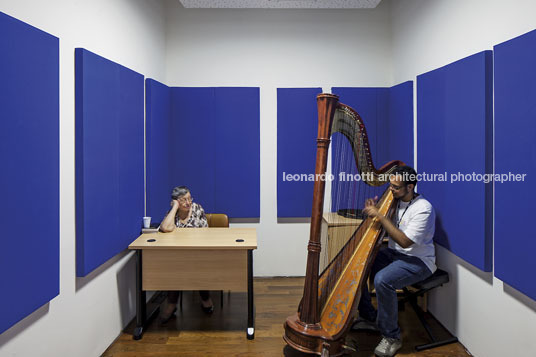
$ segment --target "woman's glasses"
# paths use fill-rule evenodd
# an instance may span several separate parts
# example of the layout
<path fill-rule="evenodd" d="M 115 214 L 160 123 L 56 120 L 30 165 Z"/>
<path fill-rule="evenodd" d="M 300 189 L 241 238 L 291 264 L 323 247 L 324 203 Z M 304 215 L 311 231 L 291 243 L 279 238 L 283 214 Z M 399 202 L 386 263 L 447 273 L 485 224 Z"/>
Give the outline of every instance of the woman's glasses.
<path fill-rule="evenodd" d="M 187 197 L 189 198 L 184 197 L 177 200 L 179 201 L 179 202 L 183 204 L 190 203 L 192 203 L 193 199 L 192 197 Z"/>

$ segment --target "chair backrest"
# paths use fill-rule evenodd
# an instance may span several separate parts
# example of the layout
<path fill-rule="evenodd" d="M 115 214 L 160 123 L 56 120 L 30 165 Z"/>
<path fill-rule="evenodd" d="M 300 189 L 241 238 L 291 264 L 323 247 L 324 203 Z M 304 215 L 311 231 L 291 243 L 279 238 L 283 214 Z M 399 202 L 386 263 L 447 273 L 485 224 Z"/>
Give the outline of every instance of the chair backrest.
<path fill-rule="evenodd" d="M 210 227 L 229 227 L 229 220 L 227 215 L 226 214 L 222 214 L 208 213 L 206 216 L 209 228 Z"/>

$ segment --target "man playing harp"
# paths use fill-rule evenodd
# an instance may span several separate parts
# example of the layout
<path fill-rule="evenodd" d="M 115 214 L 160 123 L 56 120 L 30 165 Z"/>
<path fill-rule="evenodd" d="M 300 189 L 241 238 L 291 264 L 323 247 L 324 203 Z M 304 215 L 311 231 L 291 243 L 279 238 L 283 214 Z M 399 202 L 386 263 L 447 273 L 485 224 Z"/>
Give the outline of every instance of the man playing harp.
<path fill-rule="evenodd" d="M 392 219 L 381 214 L 376 207 L 376 198 L 367 200 L 364 211 L 368 216 L 377 218 L 389 236 L 388 248 L 379 251 L 371 269 L 371 275 L 374 279 L 374 284 L 376 291 L 378 310 L 376 311 L 371 303 L 371 297 L 365 284 L 358 307 L 360 317 L 354 325 L 351 330 L 367 329 L 379 331 L 384 336 L 374 351 L 377 356 L 393 356 L 401 347 L 400 329 L 398 325 L 398 306 L 396 290 L 414 284 L 427 278 L 436 270 L 435 261 L 435 250 L 433 239 L 435 228 L 435 214 L 432 205 L 424 198 L 414 191 L 417 180 L 417 174 L 413 168 L 406 166 L 400 166 L 395 169 L 390 179 L 390 189 L 398 203 Z"/>
<path fill-rule="evenodd" d="M 343 232 L 345 236 L 345 243 L 330 261 L 320 269 L 320 254 L 323 250 L 321 240 L 321 223 L 323 212 L 325 185 L 323 179 L 314 182 L 310 234 L 303 296 L 296 313 L 287 318 L 284 325 L 285 331 L 283 338 L 293 348 L 299 351 L 325 356 L 340 356 L 346 353 L 345 339 L 357 310 L 362 289 L 385 233 L 396 233 L 399 229 L 390 227 L 391 232 L 383 226 L 387 224 L 382 217 L 390 217 L 397 209 L 398 198 L 403 198 L 401 205 L 408 209 L 406 213 L 400 215 L 400 231 L 404 231 L 404 225 L 409 217 L 415 215 L 414 208 L 421 206 L 420 199 L 413 192 L 415 182 L 394 180 L 392 188 L 385 190 L 375 209 L 371 207 L 375 202 L 371 199 L 367 205 L 369 216 L 358 225 Z M 339 152 L 341 168 L 347 164 L 361 175 L 366 186 L 364 192 L 369 197 L 373 195 L 369 193 L 389 182 L 388 178 L 399 167 L 405 165 L 400 160 L 392 160 L 377 169 L 374 165 L 367 133 L 363 120 L 354 109 L 340 102 L 337 95 L 324 93 L 317 96 L 318 114 L 318 130 L 315 174 L 326 174 L 328 153 L 332 133 L 337 135 L 344 140 L 336 140 L 335 150 Z M 334 203 L 341 202 L 354 209 L 353 205 L 360 200 L 356 190 L 350 189 L 348 194 L 337 188 Z M 387 342 L 399 340 L 399 332 L 390 331 Z M 340 151 L 338 145 L 343 142 L 351 148 L 352 152 L 349 156 L 343 146 Z M 365 318 L 376 319 L 375 310 L 369 310 L 370 314 Z M 398 346 L 392 343 L 387 346 L 389 351 L 396 350 Z M 410 243 L 394 240 L 402 245 L 408 247 Z M 394 323 L 397 329 L 397 318 L 395 314 Z M 378 316 L 384 316 L 382 309 Z M 408 233 L 410 242 L 413 235 Z"/>

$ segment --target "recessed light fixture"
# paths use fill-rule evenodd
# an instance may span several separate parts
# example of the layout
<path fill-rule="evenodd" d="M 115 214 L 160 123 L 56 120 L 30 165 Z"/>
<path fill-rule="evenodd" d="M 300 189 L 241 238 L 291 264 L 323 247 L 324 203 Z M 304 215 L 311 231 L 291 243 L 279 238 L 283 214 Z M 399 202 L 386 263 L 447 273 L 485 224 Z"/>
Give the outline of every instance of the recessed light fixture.
<path fill-rule="evenodd" d="M 283 9 L 287 8 L 300 9 L 367 9 L 374 8 L 379 4 L 381 0 L 179 0 L 185 8 L 264 8 Z"/>

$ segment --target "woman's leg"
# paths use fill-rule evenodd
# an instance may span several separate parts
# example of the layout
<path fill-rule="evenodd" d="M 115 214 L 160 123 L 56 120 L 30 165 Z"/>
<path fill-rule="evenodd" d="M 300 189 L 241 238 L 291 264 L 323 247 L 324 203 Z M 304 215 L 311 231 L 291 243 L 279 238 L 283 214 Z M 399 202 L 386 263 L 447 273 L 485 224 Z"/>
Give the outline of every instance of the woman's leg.
<path fill-rule="evenodd" d="M 211 298 L 210 291 L 202 290 L 204 291 L 199 291 L 200 296 L 202 300 L 202 303 L 203 307 L 209 307 L 213 306 L 213 303 Z"/>
<path fill-rule="evenodd" d="M 166 306 L 162 312 L 162 322 L 167 322 L 172 317 L 176 310 L 176 307 L 178 300 L 180 292 L 178 291 L 168 291 L 167 294 L 167 302 Z"/>
<path fill-rule="evenodd" d="M 202 300 L 201 303 L 201 307 L 204 312 L 209 314 L 213 312 L 214 310 L 214 306 L 209 291 L 199 291 Z"/>

